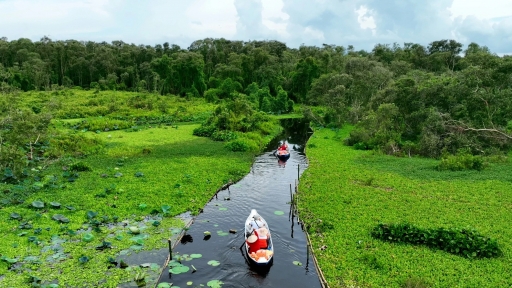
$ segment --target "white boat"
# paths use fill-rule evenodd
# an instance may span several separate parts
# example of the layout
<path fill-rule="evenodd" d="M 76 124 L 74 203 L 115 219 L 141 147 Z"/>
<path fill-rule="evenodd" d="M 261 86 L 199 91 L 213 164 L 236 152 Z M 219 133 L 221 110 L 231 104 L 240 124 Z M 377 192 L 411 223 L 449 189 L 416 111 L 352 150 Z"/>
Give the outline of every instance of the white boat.
<path fill-rule="evenodd" d="M 270 229 L 265 219 L 258 214 L 256 210 L 252 208 L 251 212 L 245 222 L 245 231 L 244 235 L 245 239 L 245 250 L 250 261 L 256 265 L 263 266 L 268 265 L 272 261 L 274 253 L 274 249 L 272 240 L 272 236 L 270 237 L 268 247 L 260 250 L 267 250 L 273 252 L 268 254 L 268 259 L 265 257 L 258 257 L 258 259 L 253 259 L 249 253 L 249 247 L 246 240 L 252 233 L 253 229 L 251 225 L 251 221 L 255 221 L 254 216 L 259 215 L 259 219 L 258 219 L 269 232 L 270 234 Z"/>

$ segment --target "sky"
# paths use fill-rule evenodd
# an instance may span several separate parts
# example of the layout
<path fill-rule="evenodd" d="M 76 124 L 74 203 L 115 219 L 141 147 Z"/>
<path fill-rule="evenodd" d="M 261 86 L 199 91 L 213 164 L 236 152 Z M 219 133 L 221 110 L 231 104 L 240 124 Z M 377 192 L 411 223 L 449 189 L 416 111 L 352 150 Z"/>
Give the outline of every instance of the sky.
<path fill-rule="evenodd" d="M 472 42 L 485 46 L 498 55 L 512 54 L 512 0 L 292 0 L 79 0 L 0 0 L 0 37 L 6 37 L 10 40 L 26 38 L 36 41 L 47 35 L 53 40 L 74 40 L 108 41 L 121 40 L 128 43 L 151 45 L 167 42 L 186 48 L 194 41 L 206 38 L 225 38 L 231 40 L 276 40 L 286 43 L 289 47 L 298 48 L 301 44 L 319 46 L 325 44 L 345 46 L 353 45 L 356 50 L 371 50 L 376 44 L 415 43 L 426 45 L 436 40 L 453 39 L 466 45 Z"/>

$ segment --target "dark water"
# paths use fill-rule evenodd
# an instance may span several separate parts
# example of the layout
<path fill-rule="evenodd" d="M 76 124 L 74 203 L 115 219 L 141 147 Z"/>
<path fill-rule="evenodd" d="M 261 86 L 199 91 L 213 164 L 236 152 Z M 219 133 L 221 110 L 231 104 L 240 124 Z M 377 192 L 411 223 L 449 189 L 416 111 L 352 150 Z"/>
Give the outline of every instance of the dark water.
<path fill-rule="evenodd" d="M 189 272 L 177 275 L 168 273 L 168 268 L 165 268 L 158 283 L 167 282 L 180 287 L 199 287 L 201 283 L 205 286 L 210 280 L 220 280 L 224 283 L 221 287 L 321 287 L 315 267 L 307 252 L 305 235 L 297 223 L 297 218 L 290 216 L 290 183 L 293 188 L 299 175 L 308 167 L 303 148 L 310 134 L 308 125 L 300 120 L 287 119 L 282 123 L 285 129 L 284 133 L 270 143 L 267 151 L 256 158 L 250 173 L 239 182 L 220 192 L 208 203 L 187 232 L 188 236 L 179 243 L 173 252 L 180 254 L 202 254 L 201 258 L 181 262 L 189 267 L 193 266 L 198 270 L 193 273 L 192 267 Z M 274 259 L 271 266 L 263 269 L 250 266 L 246 259 L 246 255 L 240 248 L 244 241 L 243 233 L 244 223 L 252 208 L 256 209 L 269 225 L 275 249 Z M 289 143 L 291 158 L 283 165 L 271 154 L 277 146 L 279 141 L 285 139 Z M 213 267 L 207 264 L 211 260 L 219 261 L 221 265 Z M 203 231 L 211 231 L 211 238 L 204 240 Z M 236 234 L 229 233 L 229 229 L 237 229 Z M 283 211 L 284 215 L 276 215 L 275 211 Z M 294 261 L 300 261 L 302 266 L 294 265 Z M 186 285 L 191 280 L 192 285 Z"/>

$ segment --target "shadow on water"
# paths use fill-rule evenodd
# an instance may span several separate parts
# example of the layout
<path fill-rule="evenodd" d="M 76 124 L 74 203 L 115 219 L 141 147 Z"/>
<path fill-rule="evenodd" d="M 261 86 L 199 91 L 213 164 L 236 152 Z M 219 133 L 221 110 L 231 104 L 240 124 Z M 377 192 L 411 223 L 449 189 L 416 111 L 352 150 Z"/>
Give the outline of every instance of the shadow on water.
<path fill-rule="evenodd" d="M 292 188 L 300 175 L 307 166 L 307 160 L 304 154 L 304 147 L 311 133 L 307 122 L 300 119 L 285 119 L 282 123 L 285 130 L 269 144 L 265 152 L 256 158 L 250 173 L 237 183 L 220 192 L 205 206 L 203 211 L 196 219 L 173 252 L 173 258 L 191 269 L 183 274 L 169 274 L 169 268 L 165 268 L 158 282 L 162 283 L 166 282 L 181 287 L 207 287 L 207 283 L 213 280 L 221 280 L 224 287 L 321 287 L 317 272 L 308 253 L 306 236 L 290 208 Z M 268 222 L 276 253 L 270 266 L 264 267 L 255 267 L 251 266 L 246 254 L 240 247 L 244 242 L 244 222 L 252 209 L 256 209 Z M 291 157 L 285 162 L 279 162 L 273 153 L 281 140 L 286 140 L 290 148 Z M 210 232 L 211 236 L 204 236 L 205 231 Z"/>

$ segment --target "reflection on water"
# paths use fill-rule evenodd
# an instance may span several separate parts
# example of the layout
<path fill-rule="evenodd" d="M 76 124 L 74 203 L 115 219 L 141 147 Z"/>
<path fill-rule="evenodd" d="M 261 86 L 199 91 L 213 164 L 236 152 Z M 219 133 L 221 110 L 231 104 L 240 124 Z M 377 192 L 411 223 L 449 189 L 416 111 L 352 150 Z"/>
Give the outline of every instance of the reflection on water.
<path fill-rule="evenodd" d="M 250 173 L 239 182 L 222 191 L 208 203 L 187 232 L 187 238 L 177 245 L 173 252 L 181 254 L 202 254 L 201 258 L 182 261 L 183 265 L 194 266 L 195 271 L 177 275 L 168 273 L 168 269 L 164 269 L 159 282 L 168 282 L 181 287 L 187 287 L 187 282 L 193 282 L 192 288 L 202 284 L 206 287 L 207 281 L 220 280 L 224 283 L 223 287 L 321 287 L 314 265 L 309 266 L 305 236 L 290 208 L 292 188 L 298 177 L 308 165 L 304 153 L 304 146 L 310 134 L 308 125 L 301 120 L 283 120 L 285 131 L 268 145 L 266 151 L 256 158 Z M 272 264 L 266 267 L 252 267 L 241 247 L 244 242 L 244 223 L 251 210 L 255 209 L 268 223 L 273 238 L 275 253 Z M 287 140 L 290 149 L 291 157 L 285 162 L 278 160 L 273 154 L 279 141 Z M 215 266 L 207 264 L 211 260 L 217 260 L 221 265 Z M 205 230 L 212 234 L 207 239 L 204 235 Z M 302 262 L 302 266 L 294 265 L 294 261 Z M 204 241 L 191 241 L 195 238 Z M 228 232 L 236 229 L 236 233 Z"/>

